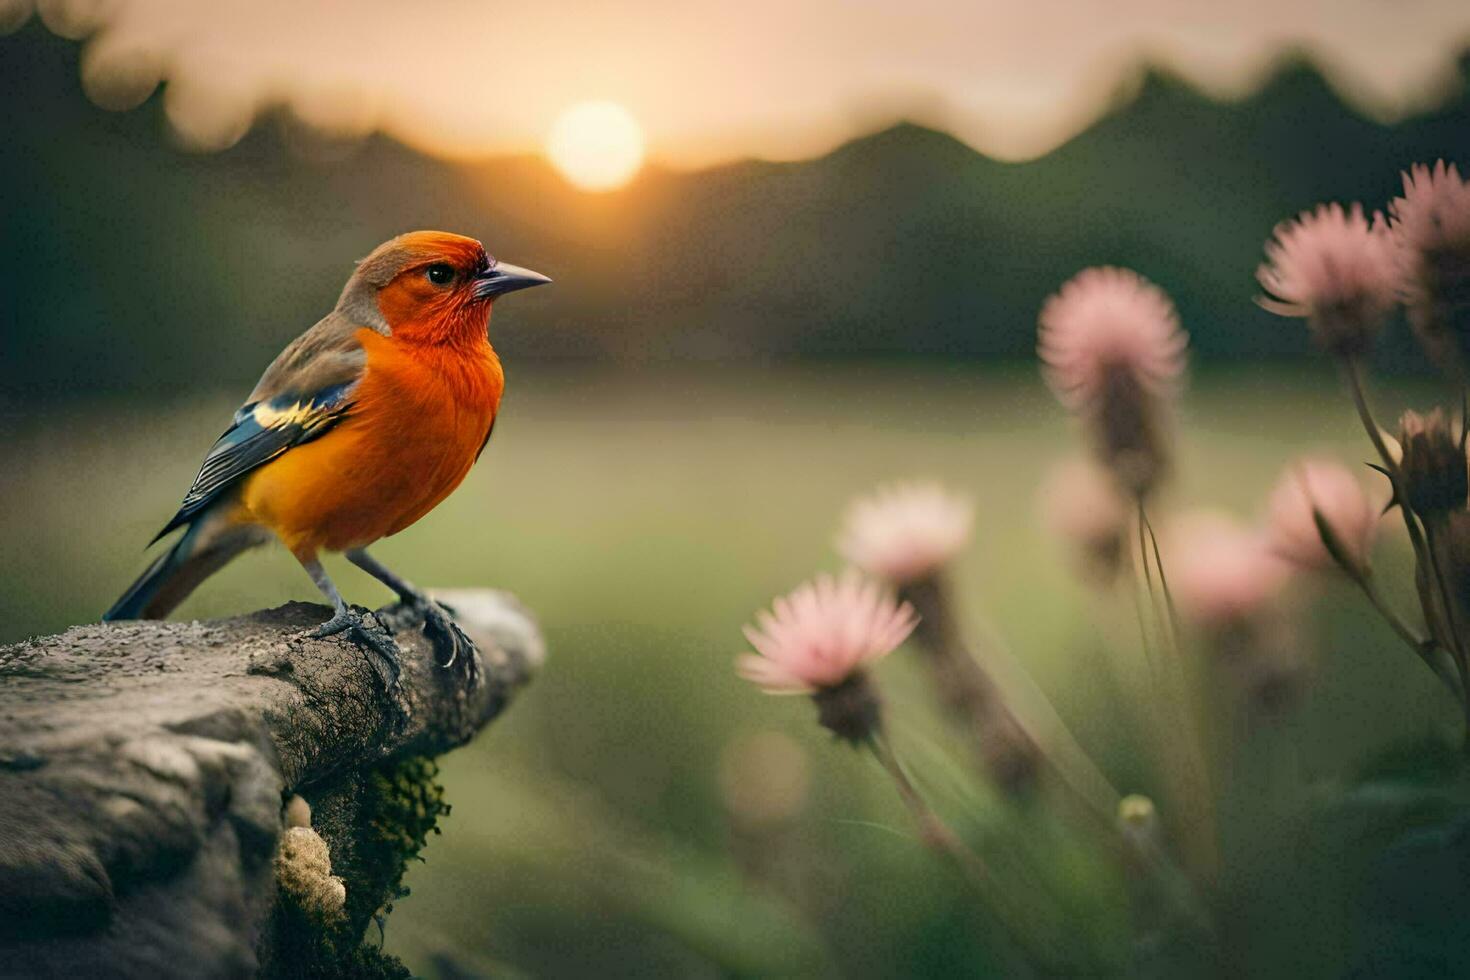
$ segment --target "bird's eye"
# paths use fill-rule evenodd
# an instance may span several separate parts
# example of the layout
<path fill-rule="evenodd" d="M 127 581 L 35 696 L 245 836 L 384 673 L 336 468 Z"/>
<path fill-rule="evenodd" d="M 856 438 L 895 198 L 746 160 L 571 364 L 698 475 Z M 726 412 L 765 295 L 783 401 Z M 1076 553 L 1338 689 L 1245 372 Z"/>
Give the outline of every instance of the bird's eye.
<path fill-rule="evenodd" d="M 436 263 L 427 267 L 426 276 L 431 283 L 440 286 L 447 285 L 453 281 L 455 275 L 454 270 L 451 266 L 445 263 Z"/>

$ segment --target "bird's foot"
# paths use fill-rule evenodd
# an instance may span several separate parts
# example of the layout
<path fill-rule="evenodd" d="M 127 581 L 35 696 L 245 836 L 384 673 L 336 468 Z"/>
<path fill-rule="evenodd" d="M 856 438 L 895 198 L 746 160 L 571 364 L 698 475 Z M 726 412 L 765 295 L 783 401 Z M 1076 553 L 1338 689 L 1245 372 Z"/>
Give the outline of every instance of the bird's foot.
<path fill-rule="evenodd" d="M 306 634 L 310 637 L 320 639 L 344 633 L 365 648 L 369 662 L 377 673 L 389 694 L 397 690 L 401 671 L 400 650 L 391 636 L 372 615 L 346 608 L 339 611 L 330 619 Z"/>
<path fill-rule="evenodd" d="M 422 605 L 425 634 L 434 645 L 440 666 L 448 670 L 458 664 L 465 674 L 469 686 L 474 687 L 478 681 L 478 657 L 475 644 L 453 618 L 452 611 L 434 600 L 425 600 Z"/>
<path fill-rule="evenodd" d="M 389 631 L 397 633 L 421 623 L 424 633 L 433 646 L 439 666 L 448 669 L 457 666 L 464 675 L 469 688 L 477 686 L 479 679 L 479 660 L 475 644 L 453 619 L 453 609 L 422 594 L 411 593 L 402 596 L 400 604 L 390 609 L 379 611 L 378 617 Z"/>

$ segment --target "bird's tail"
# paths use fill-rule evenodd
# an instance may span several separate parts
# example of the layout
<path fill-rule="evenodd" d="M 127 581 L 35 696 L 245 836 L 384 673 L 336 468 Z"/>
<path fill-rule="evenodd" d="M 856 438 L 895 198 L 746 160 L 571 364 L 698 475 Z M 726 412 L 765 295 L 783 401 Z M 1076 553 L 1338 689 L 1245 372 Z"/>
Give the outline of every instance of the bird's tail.
<path fill-rule="evenodd" d="M 231 522 L 225 515 L 216 511 L 203 513 L 168 550 L 157 558 L 102 617 L 104 621 L 132 619 L 159 619 L 166 616 L 181 603 L 207 578 L 245 550 L 265 542 L 269 536 L 258 526 Z"/>

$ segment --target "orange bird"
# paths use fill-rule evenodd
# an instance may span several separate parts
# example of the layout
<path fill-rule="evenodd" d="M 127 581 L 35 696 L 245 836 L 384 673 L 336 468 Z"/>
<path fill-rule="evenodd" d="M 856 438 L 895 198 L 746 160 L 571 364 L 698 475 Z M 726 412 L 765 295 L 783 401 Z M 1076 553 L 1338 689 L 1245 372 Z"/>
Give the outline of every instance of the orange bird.
<path fill-rule="evenodd" d="M 348 632 L 381 654 L 397 674 L 397 646 L 347 605 L 319 561 L 322 551 L 340 552 L 423 614 L 426 629 L 447 668 L 468 642 L 445 609 L 367 554 L 367 546 L 420 520 L 459 485 L 483 450 L 493 428 L 505 381 L 500 361 L 487 339 L 492 302 L 506 293 L 550 282 L 543 275 L 496 260 L 473 238 L 422 230 L 388 240 L 357 265 L 333 311 L 290 344 L 272 363 L 209 453 L 177 513 L 153 541 L 182 526 L 186 531 L 109 609 L 103 620 L 163 618 L 207 578 L 244 550 L 276 538 L 286 545 L 334 607 L 334 615 L 310 634 L 319 637 Z"/>

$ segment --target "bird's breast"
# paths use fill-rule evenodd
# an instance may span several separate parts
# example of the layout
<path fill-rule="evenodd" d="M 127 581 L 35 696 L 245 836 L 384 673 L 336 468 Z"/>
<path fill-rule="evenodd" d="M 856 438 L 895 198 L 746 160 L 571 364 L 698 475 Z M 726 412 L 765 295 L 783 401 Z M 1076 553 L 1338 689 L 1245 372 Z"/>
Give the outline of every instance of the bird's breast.
<path fill-rule="evenodd" d="M 468 452 L 471 457 L 477 453 L 497 411 L 505 382 L 500 364 L 488 343 L 469 349 L 401 343 L 365 329 L 360 336 L 368 357 L 364 377 L 355 394 L 353 415 L 398 436 L 428 453 L 456 457 Z"/>
<path fill-rule="evenodd" d="M 260 470 L 245 488 L 245 503 L 261 522 L 273 527 L 292 550 L 342 550 L 367 544 L 405 528 L 429 512 L 459 485 L 471 469 L 493 425 L 505 381 L 494 350 L 408 345 L 365 329 L 361 338 L 368 360 L 347 417 L 318 439 L 294 448 Z"/>
<path fill-rule="evenodd" d="M 487 342 L 467 350 L 454 347 L 405 345 L 364 330 L 368 360 L 352 416 L 367 458 L 379 460 L 383 469 L 398 475 L 385 480 L 384 510 L 396 515 L 385 533 L 392 534 L 419 519 L 452 492 L 467 475 L 489 435 L 505 383 L 499 362 Z"/>

